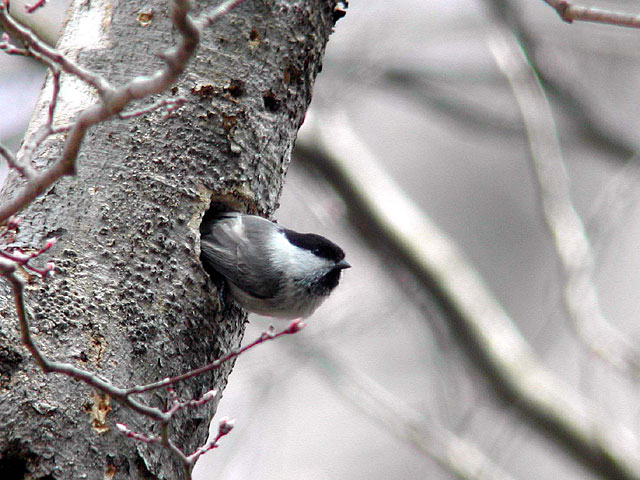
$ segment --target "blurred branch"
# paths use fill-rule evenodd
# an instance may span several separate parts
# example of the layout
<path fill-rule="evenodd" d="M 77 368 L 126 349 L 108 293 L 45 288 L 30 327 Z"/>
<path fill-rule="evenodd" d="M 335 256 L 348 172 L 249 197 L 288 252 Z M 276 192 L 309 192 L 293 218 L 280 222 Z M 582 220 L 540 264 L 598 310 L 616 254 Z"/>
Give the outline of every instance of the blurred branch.
<path fill-rule="evenodd" d="M 567 1 L 559 0 L 542 0 L 547 4 L 556 10 L 559 16 L 567 23 L 572 23 L 574 20 L 601 23 L 634 28 L 640 28 L 640 15 L 625 14 L 618 12 L 588 7 L 574 5 Z"/>
<path fill-rule="evenodd" d="M 484 0 L 493 11 L 497 20 L 506 25 L 517 37 L 522 48 L 526 53 L 531 66 L 535 69 L 547 92 L 553 96 L 566 111 L 575 119 L 577 127 L 583 131 L 584 138 L 591 142 L 596 143 L 625 160 L 635 154 L 636 146 L 602 120 L 598 111 L 594 111 L 589 102 L 584 100 L 579 94 L 573 83 L 567 85 L 560 82 L 553 75 L 546 72 L 543 65 L 538 64 L 536 60 L 539 42 L 536 36 L 532 35 L 524 24 L 520 17 L 519 12 L 512 2 L 504 0 Z"/>
<path fill-rule="evenodd" d="M 564 305 L 577 335 L 590 350 L 627 376 L 638 379 L 640 375 L 640 351 L 634 343 L 607 321 L 600 308 L 597 291 L 593 280 L 594 262 L 591 246 L 583 223 L 572 202 L 569 181 L 558 140 L 552 112 L 534 70 L 529 64 L 516 39 L 510 32 L 501 29 L 490 38 L 490 49 L 499 67 L 508 79 L 525 124 L 543 217 L 552 236 L 564 279 Z"/>
<path fill-rule="evenodd" d="M 299 151 L 314 160 L 314 165 L 322 168 L 356 212 L 356 220 L 405 263 L 433 296 L 451 323 L 451 329 L 469 356 L 495 388 L 501 399 L 512 405 L 538 430 L 547 434 L 588 468 L 606 478 L 640 479 L 639 444 L 632 432 L 604 419 L 599 410 L 544 368 L 499 303 L 488 290 L 484 282 L 457 248 L 401 190 L 378 164 L 373 156 L 354 134 L 344 114 L 335 114 L 319 120 L 308 114 L 307 122 L 297 138 Z"/>
<path fill-rule="evenodd" d="M 496 79 L 483 77 L 481 72 L 475 72 L 471 75 L 454 76 L 426 70 L 391 66 L 383 71 L 380 80 L 391 86 L 397 92 L 411 99 L 412 103 L 420 105 L 426 110 L 435 108 L 441 113 L 466 124 L 469 128 L 495 131 L 502 134 L 522 133 L 522 126 L 512 119 L 510 113 L 500 109 L 493 110 L 479 102 L 473 102 L 463 96 L 460 92 L 471 92 L 470 85 L 476 84 L 494 84 Z"/>
<path fill-rule="evenodd" d="M 626 227 L 632 212 L 636 209 L 640 199 L 640 164 L 637 155 L 620 168 L 615 174 L 602 188 L 592 203 L 586 216 L 586 227 L 592 241 L 592 248 L 595 258 L 604 247 L 604 244 L 610 242 L 613 238 L 612 232 L 617 229 Z"/>
<path fill-rule="evenodd" d="M 414 104 L 422 106 L 425 110 L 435 108 L 440 112 L 468 125 L 469 128 L 488 130 L 492 129 L 501 134 L 522 133 L 522 127 L 503 111 L 498 112 L 483 105 L 467 101 L 455 89 L 468 90 L 468 79 L 453 76 L 433 75 L 429 71 L 394 67 L 385 70 L 381 76 L 381 80 L 394 88 L 396 92 L 409 98 Z M 598 118 L 596 113 L 591 112 L 589 106 L 572 91 L 554 80 L 536 65 L 535 67 L 546 88 L 575 121 L 576 126 L 582 133 L 586 140 L 608 150 L 618 158 L 622 158 L 626 162 L 634 153 L 634 147 L 618 133 L 613 131 Z M 515 28 L 525 51 L 536 51 L 531 46 L 534 42 L 522 31 Z M 480 80 L 483 85 L 493 85 L 493 77 L 484 77 L 481 72 L 475 72 L 472 77 L 476 83 Z M 490 3 L 503 3 L 496 0 Z"/>
<path fill-rule="evenodd" d="M 392 394 L 381 385 L 361 371 L 350 366 L 350 362 L 344 361 L 329 346 L 302 340 L 303 348 L 295 348 L 295 354 L 309 356 L 313 361 L 313 366 L 324 374 L 335 390 L 359 410 L 382 426 L 397 438 L 430 457 L 444 469 L 462 480 L 510 480 L 514 478 L 500 467 L 474 444 L 456 435 L 451 431 L 440 426 L 431 419 L 426 419 L 424 414 L 416 411 L 400 398 Z"/>

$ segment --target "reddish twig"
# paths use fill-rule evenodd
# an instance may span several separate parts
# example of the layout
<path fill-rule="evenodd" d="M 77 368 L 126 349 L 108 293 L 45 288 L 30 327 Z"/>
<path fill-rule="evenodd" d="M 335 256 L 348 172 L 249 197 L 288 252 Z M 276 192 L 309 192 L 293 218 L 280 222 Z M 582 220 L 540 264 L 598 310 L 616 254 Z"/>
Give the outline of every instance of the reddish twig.
<path fill-rule="evenodd" d="M 574 5 L 567 1 L 561 0 L 542 0 L 557 11 L 558 15 L 566 22 L 571 24 L 574 20 L 600 23 L 635 28 L 640 28 L 640 15 L 629 14 L 589 7 L 579 6 Z"/>
<path fill-rule="evenodd" d="M 37 274 L 44 278 L 49 274 L 53 275 L 55 268 L 55 264 L 52 262 L 48 262 L 44 268 L 38 268 L 30 265 L 30 261 L 40 256 L 48 250 L 57 242 L 57 238 L 52 238 L 46 241 L 45 246 L 35 252 L 27 253 L 18 248 L 14 248 L 11 252 L 4 250 L 0 250 L 0 256 L 15 263 L 16 264 Z M 11 230 L 8 229 L 1 235 L 4 236 Z"/>
<path fill-rule="evenodd" d="M 121 423 L 116 423 L 116 428 L 125 436 L 129 438 L 151 444 L 152 443 L 159 443 L 162 439 L 158 436 L 149 436 L 130 430 L 125 424 Z"/>
<path fill-rule="evenodd" d="M 171 401 L 171 407 L 165 412 L 171 416 L 172 416 L 179 411 L 186 408 L 192 408 L 200 406 L 205 404 L 214 399 L 217 394 L 217 390 L 213 389 L 207 392 L 199 399 L 190 400 L 186 401 L 180 401 L 174 391 L 171 387 L 166 387 Z"/>
<path fill-rule="evenodd" d="M 207 392 L 199 399 L 181 402 L 171 387 L 168 387 L 168 392 L 173 404 L 166 412 L 167 417 L 166 421 L 161 422 L 161 436 L 150 436 L 130 430 L 127 426 L 121 423 L 117 423 L 116 426 L 121 433 L 127 437 L 146 443 L 160 443 L 174 452 L 181 460 L 186 470 L 190 472 L 197 459 L 203 454 L 217 447 L 220 439 L 231 431 L 235 422 L 224 417 L 219 421 L 218 433 L 216 437 L 195 450 L 192 454 L 187 455 L 168 438 L 168 422 L 176 413 L 184 408 L 196 408 L 209 402 L 217 396 L 217 390 L 211 390 Z"/>
<path fill-rule="evenodd" d="M 132 387 L 126 391 L 126 395 L 138 394 L 166 387 L 180 381 L 186 380 L 218 368 L 224 363 L 235 358 L 245 352 L 262 343 L 275 339 L 284 335 L 295 334 L 307 325 L 300 320 L 293 320 L 287 328 L 275 334 L 272 326 L 268 331 L 262 333 L 256 340 L 238 350 L 233 351 L 222 357 L 202 367 L 180 375 L 142 386 Z"/>
<path fill-rule="evenodd" d="M 168 390 L 172 405 L 166 410 L 146 405 L 131 396 L 165 387 L 214 369 L 220 368 L 224 363 L 260 344 L 283 336 L 296 333 L 304 327 L 304 322 L 294 321 L 282 331 L 274 333 L 272 326 L 267 332 L 263 332 L 256 340 L 244 347 L 233 351 L 221 358 L 201 368 L 185 374 L 144 386 L 125 389 L 117 387 L 110 382 L 100 378 L 95 374 L 66 363 L 50 360 L 43 355 L 33 339 L 24 300 L 24 281 L 17 275 L 15 262 L 0 257 L 0 274 L 6 278 L 12 286 L 21 334 L 22 343 L 29 351 L 44 373 L 59 373 L 81 381 L 108 395 L 134 411 L 159 423 L 161 427 L 161 436 L 158 438 L 130 431 L 126 426 L 119 424 L 118 429 L 131 438 L 150 443 L 160 443 L 180 459 L 184 466 L 189 478 L 191 469 L 196 460 L 204 453 L 216 447 L 219 439 L 231 430 L 233 423 L 225 420 L 220 423 L 218 435 L 214 440 L 197 449 L 194 453 L 187 455 L 168 438 L 168 426 L 175 413 L 185 408 L 194 408 L 204 404 L 215 398 L 217 392 L 209 391 L 198 400 L 180 401 L 173 390 Z"/>
<path fill-rule="evenodd" d="M 9 167 L 16 170 L 20 175 L 27 178 L 31 175 L 31 171 L 30 167 L 24 164 L 24 162 L 18 160 L 16 156 L 4 145 L 0 143 L 0 155 L 5 158 Z"/>
<path fill-rule="evenodd" d="M 224 417 L 220 420 L 217 434 L 215 438 L 204 445 L 187 457 L 187 460 L 190 466 L 194 465 L 198 458 L 205 453 L 213 449 L 218 447 L 218 443 L 220 439 L 230 433 L 234 426 L 236 420 L 230 420 L 226 417 Z"/>
<path fill-rule="evenodd" d="M 17 47 L 10 42 L 10 37 L 5 31 L 2 35 L 0 43 L 0 50 L 4 51 L 6 54 L 13 55 L 30 56 L 31 54 L 28 49 L 22 49 Z"/>
<path fill-rule="evenodd" d="M 162 429 L 163 434 L 159 436 L 155 435 L 147 435 L 130 430 L 125 424 L 121 423 L 116 424 L 117 429 L 126 437 L 149 444 L 162 444 L 172 449 L 182 461 L 186 471 L 190 473 L 198 458 L 209 451 L 218 447 L 220 439 L 230 433 L 234 426 L 235 421 L 224 417 L 220 421 L 218 427 L 218 431 L 215 438 L 207 442 L 203 445 L 195 450 L 192 454 L 186 455 L 168 439 L 164 436 L 165 429 Z"/>
<path fill-rule="evenodd" d="M 25 8 L 26 12 L 30 14 L 34 12 L 45 5 L 47 0 L 39 0 L 32 4 L 25 4 Z"/>

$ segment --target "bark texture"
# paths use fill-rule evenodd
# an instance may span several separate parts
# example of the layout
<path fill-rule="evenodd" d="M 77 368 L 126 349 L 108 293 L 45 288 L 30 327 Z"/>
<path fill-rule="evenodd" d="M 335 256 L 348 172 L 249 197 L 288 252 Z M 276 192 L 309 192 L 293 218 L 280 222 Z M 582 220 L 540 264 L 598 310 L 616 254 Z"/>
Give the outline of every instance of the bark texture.
<path fill-rule="evenodd" d="M 90 130 L 81 150 L 77 177 L 63 179 L 23 212 L 18 244 L 35 246 L 52 235 L 61 239 L 47 257 L 59 266 L 59 274 L 47 282 L 33 282 L 26 291 L 35 340 L 48 356 L 89 369 L 121 386 L 146 383 L 198 367 L 239 344 L 246 316 L 229 301 L 221 313 L 215 289 L 199 262 L 199 223 L 210 202 L 222 202 L 244 211 L 271 214 L 276 207 L 296 133 L 310 99 L 313 81 L 320 68 L 324 47 L 333 26 L 334 1 L 249 0 L 205 33 L 196 57 L 171 94 L 186 96 L 188 104 L 167 120 L 160 111 L 129 121 L 112 120 Z M 9 290 L 3 283 L 0 298 L 0 478 L 70 479 L 83 478 L 183 478 L 184 472 L 168 451 L 125 438 L 113 428 L 116 421 L 143 433 L 158 433 L 152 422 L 113 403 L 84 384 L 64 376 L 43 374 L 20 343 L 13 303 Z M 153 0 L 148 2 L 76 0 L 72 6 L 59 47 L 83 65 L 105 75 L 115 86 L 136 75 L 150 74 L 162 64 L 156 54 L 176 43 L 169 19 L 170 2 Z M 171 437 L 189 453 L 206 440 L 208 423 L 217 402 L 187 412 L 175 421 Z M 75 80 L 63 76 L 59 118 L 68 119 L 95 97 Z M 211 388 L 224 388 L 231 364 L 221 370 L 177 385 L 176 390 L 182 399 L 196 398 Z M 37 157 L 43 166 L 61 152 L 61 140 L 46 142 Z M 48 100 L 47 85 L 31 122 L 31 133 L 44 121 Z M 166 401 L 166 393 L 160 390 L 145 399 L 156 407 Z M 13 177 L 2 195 L 7 199 L 22 183 Z M 201 10 L 212 2 L 197 2 Z"/>

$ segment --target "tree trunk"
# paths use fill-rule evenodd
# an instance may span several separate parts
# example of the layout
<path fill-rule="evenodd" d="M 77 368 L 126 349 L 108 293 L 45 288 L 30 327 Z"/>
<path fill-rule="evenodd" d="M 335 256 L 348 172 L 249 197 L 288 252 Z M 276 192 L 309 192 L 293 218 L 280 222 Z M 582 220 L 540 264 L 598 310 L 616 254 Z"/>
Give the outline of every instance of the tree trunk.
<path fill-rule="evenodd" d="M 312 86 L 333 22 L 334 1 L 249 0 L 205 32 L 199 50 L 178 85 L 168 95 L 183 95 L 188 102 L 167 119 L 158 111 L 129 121 L 111 120 L 90 130 L 80 151 L 77 176 L 60 181 L 23 212 L 17 243 L 36 247 L 52 235 L 61 239 L 46 255 L 60 270 L 52 279 L 30 283 L 26 295 L 35 341 L 49 357 L 91 370 L 121 387 L 143 384 L 201 366 L 239 344 L 246 316 L 229 301 L 221 313 L 215 289 L 199 262 L 199 223 L 210 202 L 221 202 L 240 210 L 269 215 L 276 207 L 294 140 L 310 99 Z M 118 421 L 143 434 L 158 434 L 158 425 L 63 375 L 44 375 L 21 345 L 11 291 L 3 284 L 0 306 L 0 478 L 184 478 L 183 468 L 165 449 L 123 437 L 113 426 Z M 177 42 L 170 21 L 171 2 L 153 0 L 142 3 L 128 1 L 74 0 L 58 48 L 85 66 L 105 76 L 115 86 L 135 76 L 151 74 L 162 65 L 156 55 Z M 204 442 L 216 402 L 186 412 L 172 422 L 171 437 L 188 454 Z M 64 74 L 58 110 L 59 123 L 69 122 L 78 111 L 98 99 Z M 212 387 L 222 391 L 232 365 L 175 386 L 181 399 L 197 398 Z M 30 135 L 45 121 L 51 86 L 48 80 L 29 128 Z M 45 142 L 36 158 L 44 166 L 61 153 L 62 139 Z M 142 398 L 153 406 L 163 405 L 168 397 L 161 389 Z M 1 198 L 8 199 L 22 183 L 13 174 Z"/>

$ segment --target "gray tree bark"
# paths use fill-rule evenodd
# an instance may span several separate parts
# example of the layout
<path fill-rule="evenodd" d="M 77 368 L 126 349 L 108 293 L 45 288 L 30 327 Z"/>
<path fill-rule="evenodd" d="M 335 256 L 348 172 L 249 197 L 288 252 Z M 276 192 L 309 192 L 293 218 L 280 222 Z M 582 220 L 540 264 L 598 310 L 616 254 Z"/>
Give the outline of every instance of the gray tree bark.
<path fill-rule="evenodd" d="M 246 316 L 229 301 L 221 312 L 215 289 L 199 262 L 199 222 L 211 202 L 220 202 L 240 210 L 269 215 L 276 209 L 295 136 L 311 97 L 311 90 L 334 19 L 334 0 L 249 0 L 206 32 L 195 58 L 171 94 L 186 96 L 187 104 L 167 119 L 159 111 L 128 121 L 112 120 L 91 129 L 80 152 L 77 176 L 59 181 L 24 212 L 17 242 L 33 246 L 54 235 L 61 239 L 46 255 L 57 264 L 59 273 L 50 280 L 30 283 L 26 293 L 35 340 L 47 356 L 92 370 L 121 387 L 143 384 L 201 366 L 240 344 Z M 157 433 L 157 425 L 66 376 L 42 374 L 20 341 L 14 306 L 8 286 L 3 284 L 0 299 L 0 478 L 183 478 L 184 470 L 166 449 L 125 438 L 113 427 L 118 421 L 141 433 Z M 155 55 L 176 43 L 169 19 L 171 2 L 154 0 L 144 2 L 77 0 L 72 5 L 59 48 L 119 86 L 133 76 L 151 74 L 162 65 Z M 188 454 L 206 440 L 208 423 L 218 401 L 184 413 L 173 422 L 171 436 Z M 232 365 L 175 386 L 181 399 L 197 398 L 211 388 L 223 389 Z M 71 119 L 79 107 L 97 99 L 63 76 L 59 117 Z M 45 142 L 36 157 L 44 166 L 61 153 L 62 140 Z M 32 133 L 45 121 L 48 95 L 43 94 L 28 130 Z M 163 405 L 168 397 L 162 390 L 143 397 L 150 405 Z M 22 183 L 14 175 L 1 197 L 7 200 Z"/>

